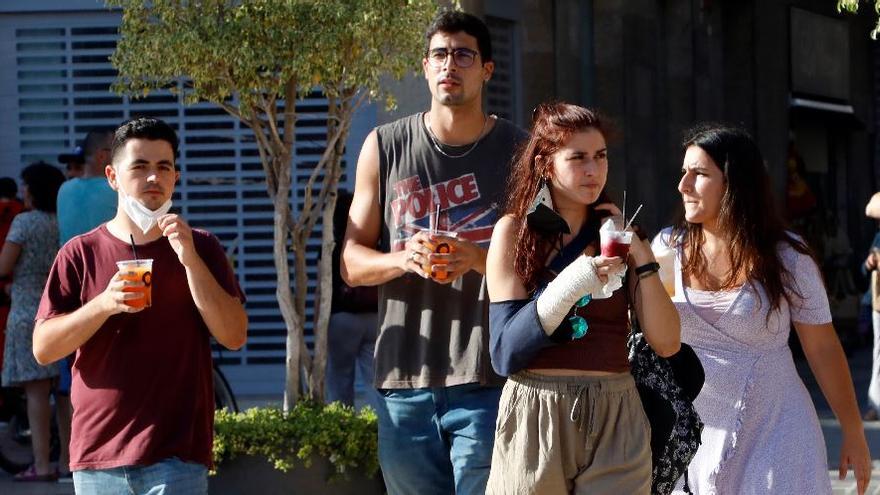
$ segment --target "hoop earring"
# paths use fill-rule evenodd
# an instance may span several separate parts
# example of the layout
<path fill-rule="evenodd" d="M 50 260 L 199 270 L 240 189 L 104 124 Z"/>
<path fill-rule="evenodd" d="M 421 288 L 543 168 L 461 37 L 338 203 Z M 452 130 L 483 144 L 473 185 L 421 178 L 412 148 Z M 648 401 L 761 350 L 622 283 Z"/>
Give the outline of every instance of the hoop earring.
<path fill-rule="evenodd" d="M 531 205 L 526 215 L 527 224 L 531 229 L 545 234 L 570 233 L 570 229 L 566 221 L 555 210 L 553 204 L 548 181 L 542 177 L 538 192 Z"/>

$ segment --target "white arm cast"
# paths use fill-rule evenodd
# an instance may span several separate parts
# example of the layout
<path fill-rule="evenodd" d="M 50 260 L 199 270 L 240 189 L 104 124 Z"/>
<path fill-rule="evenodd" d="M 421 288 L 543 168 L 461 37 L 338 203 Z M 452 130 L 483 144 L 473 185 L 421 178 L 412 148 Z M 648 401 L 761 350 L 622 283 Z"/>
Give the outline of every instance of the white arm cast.
<path fill-rule="evenodd" d="M 580 298 L 587 294 L 600 291 L 604 285 L 599 278 L 592 257 L 581 255 L 561 272 L 548 285 L 538 298 L 536 303 L 538 316 L 544 332 L 548 335 L 552 334 L 561 323 L 572 307 Z"/>

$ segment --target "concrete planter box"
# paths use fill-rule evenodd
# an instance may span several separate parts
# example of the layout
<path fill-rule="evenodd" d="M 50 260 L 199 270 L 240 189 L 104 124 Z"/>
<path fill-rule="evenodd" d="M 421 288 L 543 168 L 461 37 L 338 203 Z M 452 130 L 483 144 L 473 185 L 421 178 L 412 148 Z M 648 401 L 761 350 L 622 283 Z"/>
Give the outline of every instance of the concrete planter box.
<path fill-rule="evenodd" d="M 337 495 L 380 495 L 385 493 L 380 471 L 371 479 L 359 472 L 350 473 L 348 478 L 328 481 L 333 470 L 328 460 L 322 457 L 313 457 L 311 466 L 307 468 L 300 464 L 285 473 L 274 468 L 265 458 L 254 456 L 239 456 L 234 459 L 225 461 L 217 466 L 217 474 L 209 477 L 209 495 L 235 495 L 256 493 L 262 495 L 320 494 Z"/>

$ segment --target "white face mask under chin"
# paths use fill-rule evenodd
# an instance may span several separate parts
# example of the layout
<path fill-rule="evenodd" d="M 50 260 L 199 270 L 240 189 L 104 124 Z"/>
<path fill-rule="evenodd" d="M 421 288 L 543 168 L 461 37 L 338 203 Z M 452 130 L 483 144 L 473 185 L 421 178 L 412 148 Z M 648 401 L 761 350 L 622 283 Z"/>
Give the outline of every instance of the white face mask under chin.
<path fill-rule="evenodd" d="M 123 210 L 134 223 L 146 234 L 150 231 L 157 222 L 159 217 L 166 214 L 171 209 L 172 203 L 170 198 L 155 211 L 149 209 L 135 199 L 128 195 L 120 189 Z"/>

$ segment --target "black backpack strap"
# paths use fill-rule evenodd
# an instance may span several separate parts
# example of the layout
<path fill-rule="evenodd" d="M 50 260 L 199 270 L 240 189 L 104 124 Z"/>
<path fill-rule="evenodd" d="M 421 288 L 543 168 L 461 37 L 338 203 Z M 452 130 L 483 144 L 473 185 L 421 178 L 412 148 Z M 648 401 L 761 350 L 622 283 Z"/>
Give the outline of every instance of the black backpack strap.
<path fill-rule="evenodd" d="M 579 257 L 589 245 L 599 239 L 597 230 L 593 222 L 587 222 L 581 229 L 577 235 L 566 245 L 562 247 L 556 257 L 550 263 L 547 267 L 550 271 L 556 273 L 560 272 Z"/>
<path fill-rule="evenodd" d="M 685 469 L 684 474 L 684 484 L 683 489 L 686 494 L 693 495 L 693 493 L 690 489 L 689 487 L 688 476 L 688 471 L 689 470 Z"/>

